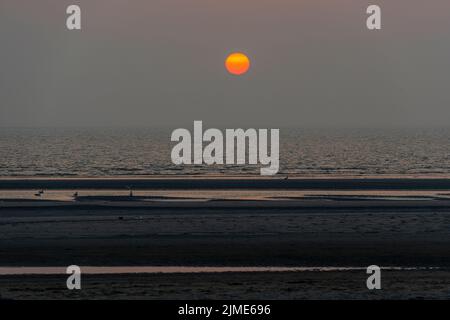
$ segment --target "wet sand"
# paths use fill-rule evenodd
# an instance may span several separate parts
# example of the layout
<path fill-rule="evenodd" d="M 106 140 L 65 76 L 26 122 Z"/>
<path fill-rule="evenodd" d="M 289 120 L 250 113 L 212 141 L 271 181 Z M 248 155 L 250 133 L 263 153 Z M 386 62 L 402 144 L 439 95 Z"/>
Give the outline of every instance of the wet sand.
<path fill-rule="evenodd" d="M 158 190 L 180 190 L 189 189 L 193 190 L 230 189 L 247 189 L 322 190 L 450 190 L 450 177 L 429 177 L 417 176 L 406 177 L 398 176 L 376 177 L 353 177 L 349 178 L 341 177 L 317 177 L 319 178 L 289 177 L 286 181 L 286 176 L 279 175 L 274 177 L 244 176 L 199 176 L 181 177 L 177 176 L 123 177 L 98 178 L 94 177 L 86 178 L 44 178 L 34 177 L 26 178 L 22 177 L 2 178 L 0 182 L 0 189 L 18 190 L 23 189 L 101 189 L 121 189 L 125 190 L 129 187 L 135 189 Z"/>
<path fill-rule="evenodd" d="M 442 209 L 436 210 L 428 208 L 393 210 L 371 208 L 310 210 L 291 208 L 269 210 L 259 204 L 251 210 L 246 209 L 195 207 L 155 208 L 74 206 L 69 210 L 63 207 L 53 208 L 0 208 L 0 266 L 93 265 L 232 265 L 243 266 L 247 265 L 342 266 L 363 266 L 371 264 L 413 266 L 450 266 L 450 212 Z"/>

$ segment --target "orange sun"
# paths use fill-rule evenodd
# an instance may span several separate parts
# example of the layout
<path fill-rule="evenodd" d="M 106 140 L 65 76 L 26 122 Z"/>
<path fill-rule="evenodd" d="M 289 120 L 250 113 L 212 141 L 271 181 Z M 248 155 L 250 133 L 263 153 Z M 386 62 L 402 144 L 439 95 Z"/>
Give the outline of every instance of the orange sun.
<path fill-rule="evenodd" d="M 231 53 L 227 58 L 225 62 L 225 66 L 228 72 L 234 75 L 240 75 L 244 74 L 249 70 L 250 66 L 250 61 L 248 57 L 244 54 L 242 53 Z"/>

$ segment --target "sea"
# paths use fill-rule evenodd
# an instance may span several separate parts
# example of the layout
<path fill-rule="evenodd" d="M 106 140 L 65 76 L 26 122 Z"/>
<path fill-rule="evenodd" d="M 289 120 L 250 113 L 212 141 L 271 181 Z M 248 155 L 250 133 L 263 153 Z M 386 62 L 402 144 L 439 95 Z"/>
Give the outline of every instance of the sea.
<path fill-rule="evenodd" d="M 172 164 L 170 154 L 175 143 L 170 141 L 171 129 L 156 128 L 0 128 L 0 176 L 47 176 L 51 177 L 70 176 L 131 176 L 166 175 L 259 175 L 260 165 L 189 165 L 179 166 Z M 388 175 L 450 175 L 450 128 L 428 129 L 313 129 L 280 128 L 280 174 L 289 174 L 303 176 L 353 176 Z"/>

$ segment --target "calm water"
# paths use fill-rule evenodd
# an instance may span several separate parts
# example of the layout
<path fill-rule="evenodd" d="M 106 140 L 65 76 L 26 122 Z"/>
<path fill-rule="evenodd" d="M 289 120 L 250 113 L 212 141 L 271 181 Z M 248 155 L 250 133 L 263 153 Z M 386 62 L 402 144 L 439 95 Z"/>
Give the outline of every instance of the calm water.
<path fill-rule="evenodd" d="M 268 272 L 314 272 L 359 271 L 366 270 L 368 267 L 202 267 L 180 266 L 116 266 L 112 267 L 81 267 L 82 274 L 131 274 L 136 273 L 141 274 L 146 273 L 153 274 L 166 273 L 164 274 L 185 273 L 228 273 L 232 272 L 245 273 Z M 43 275 L 66 274 L 66 267 L 0 267 L 0 276 L 11 275 Z M 383 270 L 412 271 L 427 270 L 436 270 L 441 269 L 436 267 L 424 267 L 420 268 L 410 267 L 383 267 Z"/>
<path fill-rule="evenodd" d="M 252 174 L 259 175 L 259 166 L 176 166 L 171 163 L 170 154 L 173 145 L 170 141 L 171 130 L 141 129 L 21 129 L 1 128 L 0 133 L 0 176 L 40 175 L 51 176 L 79 176 L 178 174 Z M 308 175 L 364 175 L 387 174 L 450 174 L 450 129 L 418 130 L 310 130 L 282 129 L 280 133 L 280 173 L 286 173 Z"/>

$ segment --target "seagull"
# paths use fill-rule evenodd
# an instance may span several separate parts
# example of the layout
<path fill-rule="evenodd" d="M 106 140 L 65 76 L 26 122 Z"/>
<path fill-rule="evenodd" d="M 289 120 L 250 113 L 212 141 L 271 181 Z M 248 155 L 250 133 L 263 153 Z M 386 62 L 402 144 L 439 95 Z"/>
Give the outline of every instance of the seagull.
<path fill-rule="evenodd" d="M 37 193 L 35 193 L 35 196 L 40 197 L 44 194 L 44 190 L 41 190 L 37 191 Z"/>

